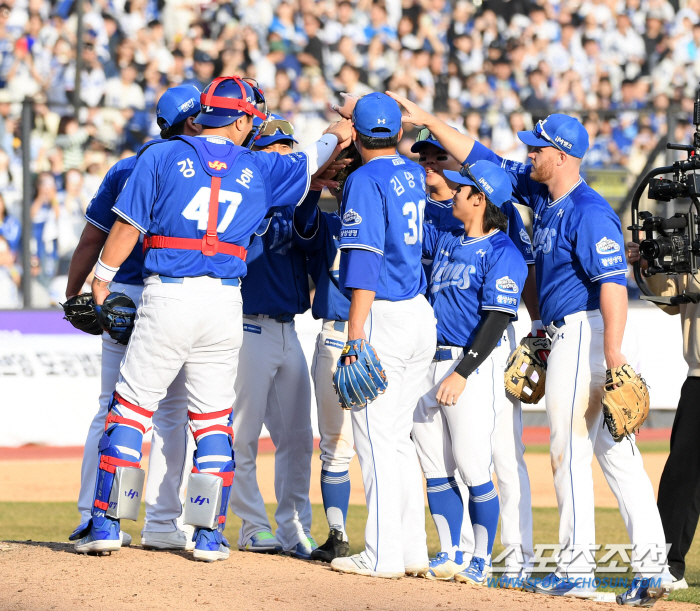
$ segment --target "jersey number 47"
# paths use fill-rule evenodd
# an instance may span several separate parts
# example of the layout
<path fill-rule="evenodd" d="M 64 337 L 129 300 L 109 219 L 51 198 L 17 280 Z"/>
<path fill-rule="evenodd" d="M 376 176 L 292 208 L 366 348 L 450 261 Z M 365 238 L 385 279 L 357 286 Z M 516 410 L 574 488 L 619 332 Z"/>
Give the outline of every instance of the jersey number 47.
<path fill-rule="evenodd" d="M 197 229 L 202 230 L 206 230 L 208 222 L 209 206 L 209 202 L 211 191 L 210 187 L 201 187 L 192 199 L 183 210 L 182 215 L 188 220 L 197 221 Z M 229 203 L 229 204 L 220 223 L 217 228 L 217 233 L 223 233 L 231 223 L 242 200 L 241 193 L 225 190 L 220 190 L 219 195 L 219 204 Z"/>

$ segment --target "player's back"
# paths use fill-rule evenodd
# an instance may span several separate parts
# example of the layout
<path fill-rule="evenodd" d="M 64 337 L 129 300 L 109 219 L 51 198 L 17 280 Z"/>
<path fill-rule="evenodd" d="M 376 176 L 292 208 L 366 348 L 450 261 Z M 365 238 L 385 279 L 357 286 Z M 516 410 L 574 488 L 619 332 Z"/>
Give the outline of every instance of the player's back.
<path fill-rule="evenodd" d="M 425 290 L 425 277 L 421 263 L 424 212 L 426 203 L 424 169 L 419 165 L 400 155 L 389 155 L 374 158 L 352 173 L 346 182 L 341 210 L 342 228 L 340 233 L 341 249 L 358 248 L 382 255 L 376 298 L 397 301 L 413 298 Z M 341 257 L 341 280 L 344 276 L 344 263 Z"/>

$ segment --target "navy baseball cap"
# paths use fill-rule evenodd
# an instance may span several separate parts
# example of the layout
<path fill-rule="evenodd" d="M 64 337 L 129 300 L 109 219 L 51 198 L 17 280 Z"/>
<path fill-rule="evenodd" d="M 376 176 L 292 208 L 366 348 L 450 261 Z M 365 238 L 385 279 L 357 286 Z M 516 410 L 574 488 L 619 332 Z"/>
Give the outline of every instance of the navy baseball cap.
<path fill-rule="evenodd" d="M 547 147 L 552 146 L 567 154 L 577 158 L 583 158 L 589 146 L 589 136 L 587 131 L 577 118 L 562 114 L 551 114 L 545 119 L 538 122 L 532 131 L 518 131 L 518 138 L 529 147 Z"/>
<path fill-rule="evenodd" d="M 253 144 L 258 147 L 265 147 L 280 141 L 288 140 L 298 144 L 298 142 L 294 137 L 294 127 L 289 121 L 278 115 L 270 114 L 261 133 L 260 128 L 264 122 L 259 118 L 253 117 L 253 128 L 256 133 Z"/>
<path fill-rule="evenodd" d="M 189 117 L 197 114 L 201 111 L 200 98 L 200 92 L 196 86 L 192 85 L 181 85 L 169 89 L 159 98 L 157 105 L 157 123 L 161 129 L 165 129 L 183 121 Z"/>
<path fill-rule="evenodd" d="M 353 112 L 352 119 L 354 128 L 360 133 L 368 137 L 383 138 L 389 138 L 398 134 L 402 126 L 401 119 L 402 115 L 398 103 L 384 93 L 375 92 L 364 96 L 357 101 Z"/>
<path fill-rule="evenodd" d="M 479 160 L 470 166 L 465 164 L 459 171 L 446 170 L 444 174 L 447 179 L 458 184 L 473 186 L 486 195 L 489 201 L 499 208 L 506 202 L 511 200 L 512 188 L 508 175 L 495 163 L 485 160 Z"/>
<path fill-rule="evenodd" d="M 416 153 L 420 151 L 420 150 L 425 144 L 432 145 L 442 150 L 446 150 L 444 148 L 427 128 L 422 128 L 418 133 L 415 143 L 412 145 L 411 150 L 412 153 Z"/>

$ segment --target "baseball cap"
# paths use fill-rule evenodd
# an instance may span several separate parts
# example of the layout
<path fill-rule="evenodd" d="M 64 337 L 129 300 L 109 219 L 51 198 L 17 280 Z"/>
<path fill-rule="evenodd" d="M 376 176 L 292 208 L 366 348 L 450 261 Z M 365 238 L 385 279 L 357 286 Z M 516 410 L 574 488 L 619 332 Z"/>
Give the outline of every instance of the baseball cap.
<path fill-rule="evenodd" d="M 425 144 L 432 145 L 442 150 L 446 150 L 444 148 L 427 128 L 422 128 L 418 133 L 415 143 L 412 145 L 411 150 L 412 153 L 417 153 Z"/>
<path fill-rule="evenodd" d="M 368 137 L 383 138 L 389 138 L 395 136 L 400 131 L 402 124 L 401 119 L 402 115 L 398 103 L 385 94 L 376 92 L 366 95 L 358 100 L 355 106 L 352 117 L 354 128 L 360 133 Z"/>
<path fill-rule="evenodd" d="M 192 85 L 181 85 L 169 89 L 159 98 L 157 105 L 157 122 L 160 128 L 164 129 L 181 122 L 191 116 L 198 114 L 201 110 L 200 99 L 200 92 L 196 86 Z"/>
<path fill-rule="evenodd" d="M 497 164 L 486 160 L 479 160 L 470 166 L 465 164 L 459 171 L 446 170 L 444 174 L 447 179 L 458 184 L 473 186 L 486 195 L 489 201 L 499 208 L 506 202 L 511 200 L 512 189 L 509 177 Z"/>
<path fill-rule="evenodd" d="M 214 63 L 214 59 L 206 51 L 196 50 L 193 55 L 194 62 L 203 63 Z"/>
<path fill-rule="evenodd" d="M 535 147 L 547 147 L 552 146 L 567 154 L 582 159 L 589 146 L 589 135 L 585 128 L 576 118 L 561 114 L 551 114 L 545 119 L 538 122 L 532 131 L 519 131 L 518 136 L 521 141 L 528 146 Z"/>
<path fill-rule="evenodd" d="M 254 145 L 260 147 L 265 147 L 279 141 L 290 140 L 298 145 L 298 142 L 294 137 L 294 127 L 289 121 L 278 115 L 270 114 L 263 127 L 262 131 L 260 131 L 263 122 L 259 117 L 254 117 L 253 122 L 253 129 L 257 132 L 254 141 Z"/>

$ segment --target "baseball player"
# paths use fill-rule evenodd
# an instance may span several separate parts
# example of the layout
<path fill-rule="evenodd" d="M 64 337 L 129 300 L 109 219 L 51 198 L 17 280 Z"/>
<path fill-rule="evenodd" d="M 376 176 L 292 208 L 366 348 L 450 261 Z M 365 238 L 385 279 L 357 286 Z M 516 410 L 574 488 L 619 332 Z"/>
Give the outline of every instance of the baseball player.
<path fill-rule="evenodd" d="M 522 442 L 522 412 L 520 402 L 510 395 L 504 392 L 512 405 L 499 412 L 493 443 L 493 463 L 498 478 L 502 520 L 501 537 L 502 543 L 507 550 L 503 583 L 509 584 L 528 575 L 533 556 L 531 495 L 529 478 L 524 457 L 525 446 Z M 462 167 L 440 144 L 427 129 L 423 128 L 419 132 L 411 151 L 419 154 L 419 163 L 425 168 L 427 193 L 425 223 L 441 230 L 463 229 L 463 223 L 453 215 L 452 190 L 446 179 L 445 171 L 454 171 Z M 441 540 L 441 554 L 431 564 L 427 577 L 433 579 L 448 579 L 461 570 L 460 565 L 453 562 L 454 549 L 459 539 L 459 531 L 451 532 L 444 528 L 446 512 L 450 511 L 449 506 L 443 506 L 442 499 L 449 497 L 440 481 L 448 475 L 442 475 L 434 482 L 428 477 L 427 486 L 429 506 Z M 525 290 L 535 286 L 534 263 L 530 239 L 518 211 L 511 201 L 504 201 L 500 209 L 508 218 L 507 233 L 520 252 L 528 267 L 528 277 L 522 290 L 532 321 L 540 319 L 535 290 Z M 433 445 L 442 444 L 442 431 L 439 427 L 431 428 L 422 427 L 417 433 L 414 427 L 413 437 L 422 434 L 424 446 L 432 444 L 426 437 L 433 436 Z M 472 527 L 468 520 L 463 520 L 462 539 L 459 549 L 466 553 L 474 548 Z M 515 334 L 513 325 L 509 323 L 502 344 L 505 360 L 515 346 Z M 424 254 L 427 278 L 431 278 L 432 260 Z M 459 483 L 450 475 L 451 494 L 457 494 Z"/>
<path fill-rule="evenodd" d="M 445 170 L 445 177 L 456 185 L 452 207 L 454 216 L 463 224 L 463 230 L 439 231 L 432 225 L 424 225 L 423 252 L 433 259 L 432 274 L 428 282 L 428 297 L 437 318 L 438 347 L 422 388 L 422 395 L 414 416 L 413 437 L 428 484 L 429 503 L 441 510 L 433 516 L 441 538 L 452 539 L 450 550 L 438 553 L 427 576 L 483 585 L 490 573 L 492 549 L 499 517 L 498 496 L 491 478 L 494 436 L 499 413 L 507 403 L 501 382 L 506 359 L 506 327 L 517 312 L 521 291 L 527 275 L 527 266 L 521 254 L 506 234 L 508 219 L 498 208 L 511 199 L 509 178 L 496 164 L 480 161 L 458 172 Z M 469 564 L 458 546 L 464 508 L 462 498 L 454 476 L 456 468 L 469 490 L 469 513 L 474 534 L 474 552 Z"/>
<path fill-rule="evenodd" d="M 291 192 L 289 197 L 280 192 L 275 202 L 275 212 L 258 225 L 248 249 L 248 273 L 242 288 L 243 304 L 243 339 L 235 388 L 236 396 L 233 421 L 234 443 L 237 471 L 231 497 L 231 509 L 243 520 L 237 546 L 243 551 L 274 553 L 284 551 L 306 560 L 317 546 L 310 534 L 312 515 L 309 494 L 313 440 L 310 416 L 311 397 L 307 364 L 295 328 L 294 317 L 310 308 L 306 254 L 292 242 L 292 217 L 298 194 Z M 278 504 L 275 514 L 278 529 L 273 536 L 256 477 L 256 462 L 259 438 L 264 423 L 275 446 L 275 491 Z M 272 114 L 261 130 L 262 120 L 254 118 L 254 150 L 291 155 L 295 142 L 293 125 L 278 116 Z"/>
<path fill-rule="evenodd" d="M 322 467 L 321 476 L 321 489 L 325 514 L 330 528 L 327 541 L 312 552 L 311 559 L 331 562 L 334 558 L 349 556 L 349 545 L 346 524 L 351 488 L 349 472 L 349 464 L 354 455 L 351 415 L 349 411 L 340 409 L 338 397 L 332 382 L 333 374 L 347 339 L 347 324 L 350 302 L 339 286 L 340 238 L 341 220 L 337 212 L 322 212 L 317 206 L 322 190 L 310 191 L 305 201 L 296 208 L 294 214 L 294 242 L 308 254 L 308 269 L 316 287 L 312 308 L 314 318 L 323 320 L 322 329 L 317 338 L 311 369 L 317 405 Z M 338 181 L 330 189 L 341 205 L 344 183 Z M 355 149 L 352 162 L 343 172 L 346 176 L 362 163 Z"/>
<path fill-rule="evenodd" d="M 426 574 L 428 566 L 423 499 L 415 447 L 410 438 L 414 409 L 419 397 L 420 388 L 433 356 L 436 343 L 435 319 L 431 308 L 423 296 L 426 286 L 423 269 L 420 264 L 425 200 L 425 173 L 420 166 L 396 153 L 396 146 L 402 134 L 400 109 L 394 101 L 380 93 L 371 93 L 357 101 L 353 115 L 353 141 L 363 160 L 363 166 L 350 175 L 345 185 L 341 210 L 340 250 L 340 284 L 352 295 L 348 318 L 348 341 L 363 339 L 374 346 L 386 373 L 388 384 L 386 392 L 364 407 L 355 406 L 352 411 L 353 436 L 362 471 L 368 512 L 364 552 L 349 557 L 335 558 L 331 563 L 332 570 L 376 577 L 397 578 L 409 574 Z"/>
<path fill-rule="evenodd" d="M 184 474 L 189 467 L 186 450 L 188 438 L 184 376 L 178 375 L 168 390 L 153 421 L 153 435 L 149 463 L 150 475 L 145 493 L 146 515 L 141 541 L 144 548 L 161 549 L 185 549 L 193 545 L 182 529 L 182 509 Z M 116 218 L 112 208 L 116 199 L 136 164 L 137 155 L 116 162 L 107 174 L 86 212 L 87 223 L 71 262 L 66 293 L 68 299 L 79 293 L 87 277 L 92 271 Z M 101 390 L 98 410 L 90 427 L 85 445 L 81 473 L 81 485 L 78 503 L 82 525 L 90 520 L 98 456 L 97 448 L 104 429 L 104 423 L 126 347 L 102 333 Z M 163 139 L 178 135 L 196 136 L 202 128 L 192 122 L 200 111 L 199 92 L 193 85 L 173 87 L 160 96 L 157 106 L 157 119 Z M 137 304 L 143 290 L 143 263 L 142 244 L 137 244 L 110 285 L 111 292 L 124 292 Z M 123 544 L 128 545 L 132 539 L 129 534 L 121 531 Z M 162 141 L 156 140 L 146 144 L 141 150 Z"/>
<path fill-rule="evenodd" d="M 120 515 L 133 516 L 131 501 L 138 493 L 142 437 L 172 380 L 184 366 L 190 425 L 196 445 L 185 507 L 185 522 L 194 525 L 194 559 L 211 562 L 228 558 L 229 546 L 223 535 L 234 468 L 231 425 L 235 378 L 243 331 L 240 279 L 246 272 L 244 247 L 274 202 L 282 196 L 304 199 L 311 175 L 323 170 L 344 142 L 349 142 L 349 125 L 341 122 L 330 127 L 326 135 L 302 153 L 289 156 L 253 153 L 241 147 L 252 129 L 252 115 L 266 118 L 256 106 L 265 102 L 260 90 L 238 77 L 221 77 L 214 80 L 201 96 L 202 110 L 195 121 L 204 127 L 200 138 L 179 137 L 143 152 L 114 208 L 120 219 L 114 224 L 97 265 L 93 289 L 94 301 L 100 306 L 109 293 L 108 285 L 137 242 L 141 233 L 145 233 L 145 286 L 129 347 L 124 358 L 99 447 L 100 461 L 90 524 L 75 536 L 77 552 L 107 552 L 119 550 Z"/>
<path fill-rule="evenodd" d="M 543 320 L 552 343 L 546 378 L 546 407 L 550 430 L 550 451 L 560 516 L 560 551 L 557 570 L 542 582 L 526 581 L 526 589 L 544 594 L 594 598 L 595 540 L 594 507 L 591 462 L 595 455 L 616 497 L 634 549 L 631 562 L 638 577 L 655 577 L 653 583 L 637 580 L 617 601 L 628 606 L 649 606 L 668 593 L 672 579 L 667 571 L 664 534 L 652 487 L 634 443 L 616 443 L 602 424 L 602 397 L 606 370 L 628 362 L 622 350 L 627 308 L 626 271 L 620 222 L 608 204 L 579 177 L 580 161 L 588 147 L 589 138 L 585 129 L 576 119 L 557 113 L 538 123 L 532 132 L 519 132 L 519 138 L 530 147 L 530 166 L 502 159 L 467 136 L 460 135 L 407 100 L 394 95 L 409 112 L 408 121 L 426 125 L 451 155 L 468 163 L 485 158 L 501 164 L 510 177 L 515 197 L 534 211 L 534 241 L 539 301 Z M 628 336 L 626 346 L 631 358 L 635 349 Z"/>

